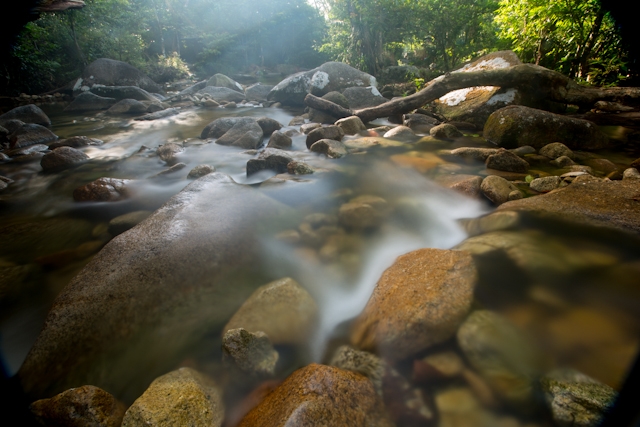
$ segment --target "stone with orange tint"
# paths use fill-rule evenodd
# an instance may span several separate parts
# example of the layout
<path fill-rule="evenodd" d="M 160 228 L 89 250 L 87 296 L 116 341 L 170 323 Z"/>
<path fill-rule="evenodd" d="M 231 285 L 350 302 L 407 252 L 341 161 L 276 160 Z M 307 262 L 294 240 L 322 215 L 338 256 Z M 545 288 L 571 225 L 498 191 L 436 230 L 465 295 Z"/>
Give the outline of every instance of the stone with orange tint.
<path fill-rule="evenodd" d="M 473 297 L 473 292 L 477 277 L 476 267 L 470 254 L 463 251 L 432 249 L 422 249 L 400 256 L 392 266 L 384 272 L 364 310 L 354 323 L 351 335 L 351 343 L 364 350 L 376 350 L 387 359 L 398 360 L 411 356 L 435 344 L 441 343 L 452 336 L 469 311 Z"/>
<path fill-rule="evenodd" d="M 392 427 L 393 425 L 385 411 L 384 406 L 375 391 L 372 383 L 362 375 L 328 366 L 316 364 L 311 364 L 294 372 L 256 407 L 245 416 L 238 427 L 272 427 L 299 426 L 314 427 L 318 426 L 345 427 L 359 426 L 376 427 Z"/>

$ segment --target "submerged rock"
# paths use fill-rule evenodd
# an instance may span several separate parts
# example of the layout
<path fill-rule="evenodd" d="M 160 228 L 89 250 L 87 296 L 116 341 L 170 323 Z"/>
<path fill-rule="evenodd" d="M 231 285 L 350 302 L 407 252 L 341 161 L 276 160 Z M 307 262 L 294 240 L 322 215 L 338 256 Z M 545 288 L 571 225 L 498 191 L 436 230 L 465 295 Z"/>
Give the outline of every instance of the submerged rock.
<path fill-rule="evenodd" d="M 33 402 L 29 408 L 31 412 L 39 422 L 46 426 L 91 427 L 120 427 L 126 408 L 124 404 L 105 391 L 95 386 L 87 385 L 68 390 L 49 399 L 44 399 Z"/>
<path fill-rule="evenodd" d="M 190 368 L 180 368 L 154 380 L 144 394 L 137 399 L 126 412 L 121 427 L 141 427 L 148 426 L 161 427 L 182 426 L 205 427 L 220 427 L 224 419 L 225 410 L 220 387 L 210 378 Z"/>
<path fill-rule="evenodd" d="M 74 148 L 64 146 L 55 149 L 51 152 L 43 156 L 40 164 L 44 172 L 53 172 L 77 166 L 89 160 L 89 157 L 83 152 Z"/>
<path fill-rule="evenodd" d="M 103 177 L 74 190 L 73 197 L 75 201 L 92 201 L 97 202 L 116 201 L 129 197 L 129 192 L 125 186 L 132 180 L 127 180 L 112 178 L 107 178 Z"/>
<path fill-rule="evenodd" d="M 393 265 L 384 272 L 365 308 L 353 325 L 351 336 L 351 342 L 358 347 L 367 350 L 376 350 L 381 354 L 393 360 L 399 360 L 413 355 L 431 346 L 444 341 L 452 337 L 470 309 L 477 277 L 476 269 L 470 254 L 463 251 L 431 249 L 421 249 L 399 257 Z"/>
<path fill-rule="evenodd" d="M 390 421 L 382 403 L 370 381 L 362 375 L 332 367 L 315 364 L 311 364 L 294 372 L 279 386 L 264 398 L 262 402 L 245 416 L 238 427 L 251 427 L 255 426 L 272 427 L 299 426 L 318 427 L 322 426 L 343 427 L 361 426 L 376 427 L 391 427 L 395 425 Z"/>
<path fill-rule="evenodd" d="M 269 376 L 274 374 L 277 361 L 279 357 L 278 352 L 274 350 L 268 337 L 264 332 L 258 331 L 253 333 L 249 332 L 242 328 L 228 330 L 224 335 L 222 341 L 223 355 L 225 359 L 230 361 L 242 371 L 249 374 L 262 376 L 267 375 Z"/>
<path fill-rule="evenodd" d="M 614 389 L 572 369 L 558 369 L 544 376 L 540 381 L 546 402 L 552 414 L 554 422 L 561 427 L 595 427 L 599 425 L 605 413 L 613 407 L 617 397 L 617 393 Z"/>
<path fill-rule="evenodd" d="M 533 344 L 526 339 L 521 332 L 506 319 L 496 313 L 486 310 L 480 310 L 472 312 L 459 329 L 457 333 L 458 344 L 471 364 L 485 379 L 499 397 L 520 410 L 531 413 L 535 411 L 534 392 L 535 383 L 543 368 L 543 356 Z"/>
<path fill-rule="evenodd" d="M 109 221 L 108 228 L 108 232 L 113 236 L 118 235 L 132 228 L 150 216 L 152 212 L 143 210 L 141 211 L 136 211 L 121 215 L 118 216 Z"/>
<path fill-rule="evenodd" d="M 85 384 L 93 384 L 127 400 L 140 395 L 142 386 L 177 364 L 197 342 L 220 328 L 254 289 L 258 265 L 255 227 L 269 216 L 281 216 L 285 209 L 278 203 L 250 187 L 237 184 L 226 174 L 212 173 L 192 183 L 157 210 L 144 222 L 111 240 L 67 286 L 54 302 L 43 329 L 16 376 L 25 391 L 31 396 L 38 397 Z"/>
<path fill-rule="evenodd" d="M 305 344 L 313 330 L 317 320 L 318 308 L 316 303 L 307 291 L 291 278 L 284 278 L 269 283 L 255 290 L 252 295 L 248 298 L 223 328 L 223 334 L 232 329 L 243 328 L 250 332 L 262 331 L 266 333 L 273 344 L 279 345 L 284 344 Z"/>

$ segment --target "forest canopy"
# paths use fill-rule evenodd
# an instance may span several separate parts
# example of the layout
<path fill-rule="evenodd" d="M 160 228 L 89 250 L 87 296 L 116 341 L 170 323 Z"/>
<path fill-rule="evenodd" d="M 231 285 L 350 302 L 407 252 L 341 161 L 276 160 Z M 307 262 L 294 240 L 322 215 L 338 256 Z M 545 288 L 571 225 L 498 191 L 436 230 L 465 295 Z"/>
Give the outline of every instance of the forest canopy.
<path fill-rule="evenodd" d="M 202 77 L 217 73 L 260 73 L 267 69 L 285 72 L 314 67 L 327 60 L 338 60 L 378 76 L 384 67 L 395 65 L 413 65 L 421 69 L 419 77 L 426 78 L 455 69 L 468 60 L 491 51 L 512 48 L 524 62 L 535 63 L 561 72 L 580 81 L 600 85 L 616 84 L 625 79 L 627 58 L 615 21 L 597 0 L 254 0 L 85 0 L 86 6 L 82 9 L 43 14 L 40 18 L 28 24 L 18 36 L 2 69 L 2 91 L 8 94 L 19 92 L 39 93 L 61 87 L 77 76 L 88 63 L 103 57 L 129 62 L 160 82 L 181 78 L 193 73 Z"/>

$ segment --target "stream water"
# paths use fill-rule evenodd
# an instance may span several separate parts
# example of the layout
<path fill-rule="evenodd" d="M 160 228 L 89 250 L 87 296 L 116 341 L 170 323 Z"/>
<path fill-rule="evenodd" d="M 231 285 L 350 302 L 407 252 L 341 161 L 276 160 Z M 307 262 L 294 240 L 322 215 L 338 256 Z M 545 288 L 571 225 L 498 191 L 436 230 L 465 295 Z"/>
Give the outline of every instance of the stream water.
<path fill-rule="evenodd" d="M 194 108 L 167 119 L 146 122 L 100 115 L 71 116 L 54 107 L 45 108 L 53 123 L 53 131 L 62 138 L 78 135 L 104 140 L 104 144 L 83 149 L 92 161 L 78 168 L 55 174 L 42 174 L 39 162 L 0 165 L 0 174 L 16 181 L 0 197 L 1 230 L 0 265 L 12 284 L 0 302 L 0 353 L 5 372 L 9 377 L 17 371 L 38 333 L 53 299 L 106 241 L 107 222 L 118 215 L 139 210 L 153 211 L 191 182 L 185 174 L 197 164 L 207 164 L 295 209 L 301 221 L 309 215 L 335 216 L 344 196 L 373 195 L 385 200 L 390 210 L 383 223 L 373 231 L 346 233 L 335 248 L 326 243 L 288 243 L 267 234 L 263 239 L 264 264 L 270 277 L 292 276 L 313 295 L 320 305 L 320 329 L 310 340 L 311 359 L 325 361 L 328 342 L 342 340 L 349 321 L 363 309 L 378 278 L 397 256 L 422 247 L 452 248 L 468 236 L 464 223 L 492 210 L 488 203 L 463 197 L 436 184 L 434 180 L 455 173 L 482 173 L 482 164 L 448 163 L 435 154 L 439 149 L 463 146 L 489 146 L 483 139 L 470 135 L 452 142 L 378 148 L 337 160 L 321 159 L 306 149 L 304 135 L 293 136 L 293 151 L 303 159 L 311 158 L 327 170 L 304 177 L 304 184 L 294 182 L 274 183 L 270 171 L 246 178 L 246 161 L 255 155 L 198 139 L 204 125 L 221 116 L 268 116 L 285 125 L 299 112 L 280 109 L 243 107 L 234 110 Z M 479 255 L 481 279 L 477 292 L 477 305 L 500 312 L 529 335 L 560 366 L 570 366 L 619 389 L 638 348 L 640 332 L 640 253 L 637 249 L 637 240 L 613 233 L 533 220 L 505 233 L 511 242 L 504 251 Z M 122 202 L 100 203 L 74 203 L 72 190 L 102 176 L 135 179 L 134 196 Z M 166 178 L 152 178 L 167 167 L 151 150 L 167 142 L 183 142 L 186 149 L 179 157 L 188 167 Z"/>

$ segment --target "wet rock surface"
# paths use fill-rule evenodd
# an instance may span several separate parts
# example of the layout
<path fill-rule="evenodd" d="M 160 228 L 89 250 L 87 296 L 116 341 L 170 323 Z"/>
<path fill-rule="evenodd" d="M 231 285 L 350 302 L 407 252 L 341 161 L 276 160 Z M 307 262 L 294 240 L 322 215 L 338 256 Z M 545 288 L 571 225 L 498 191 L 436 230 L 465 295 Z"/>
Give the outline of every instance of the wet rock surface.
<path fill-rule="evenodd" d="M 384 272 L 363 312 L 355 322 L 351 335 L 351 342 L 359 348 L 377 351 L 394 360 L 402 359 L 448 339 L 452 336 L 469 311 L 477 275 L 471 256 L 467 252 L 430 249 L 422 249 L 399 257 L 392 266 Z"/>
<path fill-rule="evenodd" d="M 74 190 L 73 197 L 75 201 L 92 201 L 96 202 L 103 201 L 117 201 L 122 199 L 128 197 L 127 184 L 132 180 L 127 180 L 111 178 L 100 178 Z"/>
<path fill-rule="evenodd" d="M 268 337 L 264 332 L 260 331 L 252 333 L 242 328 L 228 330 L 224 335 L 222 347 L 223 351 L 223 357 L 244 372 L 255 375 L 269 376 L 274 374 L 275 369 L 278 358 L 278 353 L 274 350 Z"/>
<path fill-rule="evenodd" d="M 164 427 L 183 425 L 202 427 L 209 426 L 218 427 L 222 425 L 225 411 L 220 388 L 212 379 L 190 368 L 182 368 L 155 379 L 141 397 L 140 396 L 126 412 L 122 423 L 123 427 L 153 426 Z"/>
<path fill-rule="evenodd" d="M 12 109 L 0 116 L 0 125 L 4 125 L 5 122 L 9 120 L 19 120 L 25 123 L 32 123 L 47 127 L 51 126 L 51 121 L 47 115 L 37 106 L 33 104 L 21 106 Z"/>
<path fill-rule="evenodd" d="M 388 417 L 378 396 L 371 382 L 364 376 L 332 367 L 315 364 L 311 364 L 294 372 L 256 407 L 245 416 L 240 423 L 239 427 L 257 426 L 272 427 L 290 425 L 321 426 L 329 425 L 337 427 L 360 425 L 390 427 L 394 425 Z M 359 402 L 355 406 L 352 402 Z"/>
<path fill-rule="evenodd" d="M 43 171 L 48 172 L 53 172 L 77 166 L 89 160 L 89 157 L 81 151 L 71 147 L 59 147 L 42 157 L 41 164 Z"/>
<path fill-rule="evenodd" d="M 40 423 L 46 426 L 93 427 L 120 427 L 126 408 L 124 404 L 105 391 L 97 387 L 88 385 L 68 390 L 49 399 L 35 401 L 30 406 L 30 411 Z"/>

